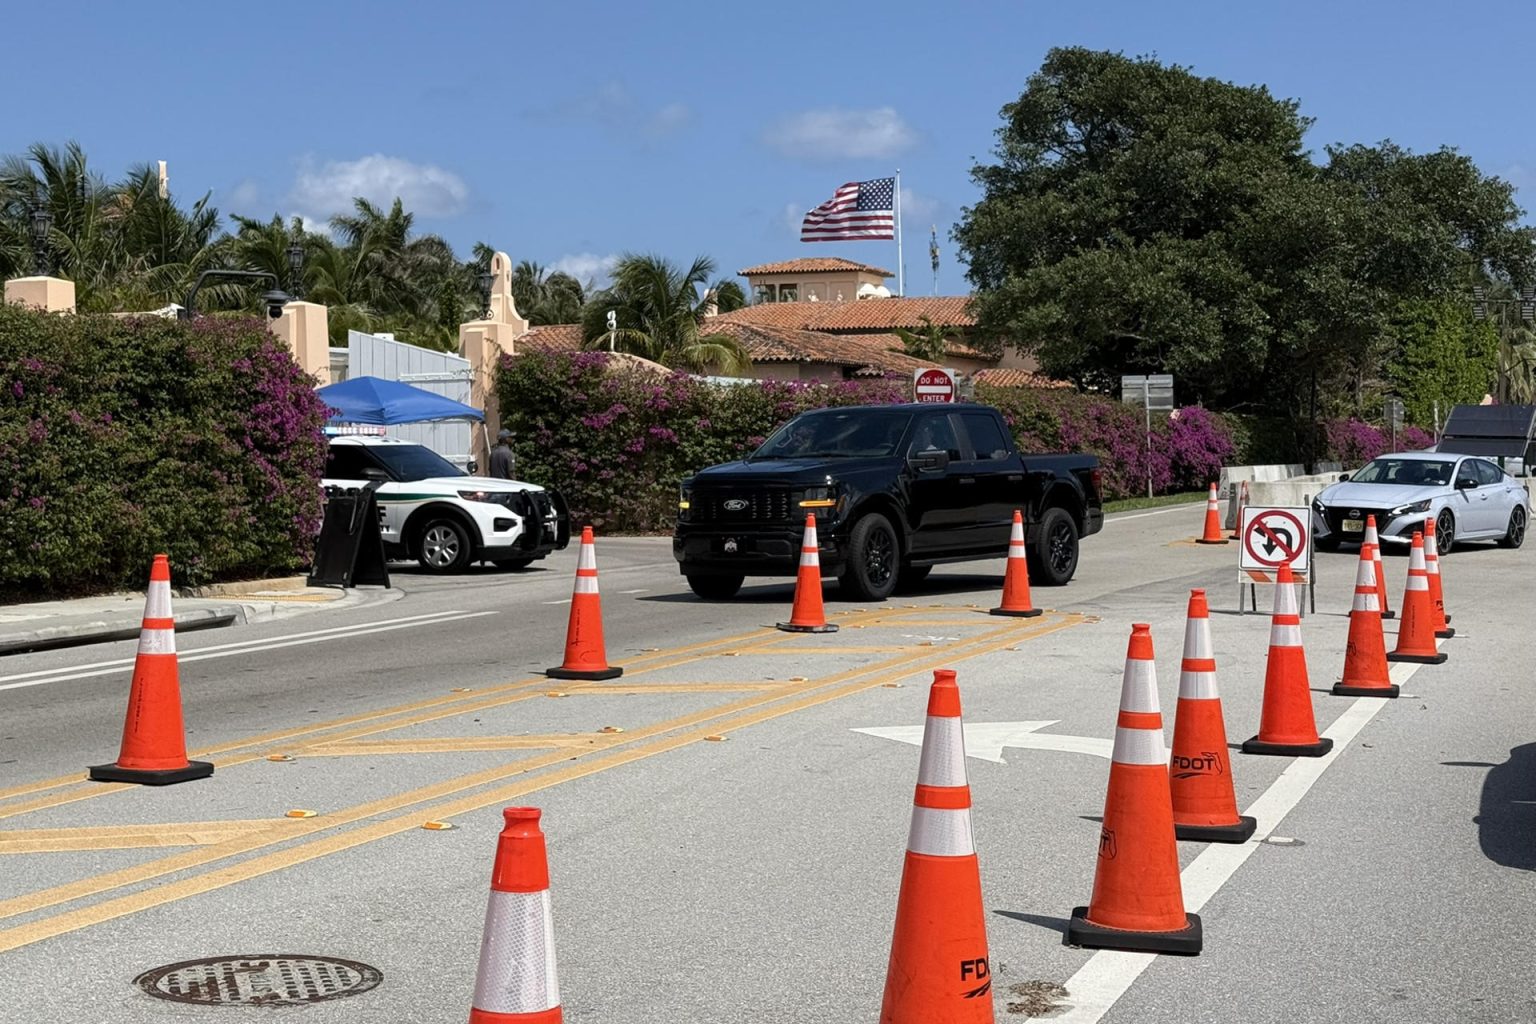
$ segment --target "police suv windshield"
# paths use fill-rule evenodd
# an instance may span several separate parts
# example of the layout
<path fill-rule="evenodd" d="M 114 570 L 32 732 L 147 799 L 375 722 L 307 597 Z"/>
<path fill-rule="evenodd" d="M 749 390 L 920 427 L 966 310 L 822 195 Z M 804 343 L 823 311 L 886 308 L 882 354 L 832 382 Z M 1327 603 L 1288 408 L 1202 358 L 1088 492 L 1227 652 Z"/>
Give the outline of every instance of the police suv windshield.
<path fill-rule="evenodd" d="M 379 445 L 368 449 L 371 454 L 385 465 L 395 479 L 402 482 L 416 481 L 436 477 L 455 477 L 467 475 L 464 470 L 454 465 L 430 449 L 420 445 Z"/>
<path fill-rule="evenodd" d="M 774 433 L 748 459 L 756 460 L 840 457 L 880 457 L 894 455 L 912 415 L 904 411 L 860 410 L 830 410 L 800 415 Z"/>

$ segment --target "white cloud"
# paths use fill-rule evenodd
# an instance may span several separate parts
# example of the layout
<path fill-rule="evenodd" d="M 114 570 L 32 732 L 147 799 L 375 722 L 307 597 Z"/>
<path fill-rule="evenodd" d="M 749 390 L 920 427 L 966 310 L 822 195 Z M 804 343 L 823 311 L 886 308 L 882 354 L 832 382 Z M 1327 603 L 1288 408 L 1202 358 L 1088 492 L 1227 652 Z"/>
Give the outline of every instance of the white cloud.
<path fill-rule="evenodd" d="M 901 190 L 901 208 L 904 225 L 911 225 L 921 221 L 938 221 L 941 208 L 940 201 L 917 193 L 904 186 Z"/>
<path fill-rule="evenodd" d="M 414 163 L 401 158 L 374 154 L 351 161 L 334 161 L 318 164 L 310 157 L 302 161 L 294 184 L 289 194 L 289 205 L 297 211 L 305 211 L 319 220 L 352 210 L 355 196 L 387 208 L 398 196 L 409 212 L 428 217 L 445 217 L 464 212 L 469 196 L 469 188 L 458 175 L 435 165 Z"/>
<path fill-rule="evenodd" d="M 261 197 L 261 188 L 254 180 L 246 179 L 237 184 L 230 190 L 227 204 L 228 212 L 250 214 L 260 201 Z"/>
<path fill-rule="evenodd" d="M 670 103 L 654 109 L 648 109 L 630 93 L 622 83 L 611 82 L 591 92 L 574 96 L 545 108 L 532 111 L 535 116 L 567 119 L 574 118 L 594 122 L 620 135 L 637 134 L 646 139 L 657 140 L 674 134 L 686 127 L 692 116 L 691 108 L 681 103 Z"/>
<path fill-rule="evenodd" d="M 792 232 L 798 235 L 803 223 L 807 208 L 801 204 L 792 202 L 785 205 L 781 214 L 784 226 Z"/>
<path fill-rule="evenodd" d="M 618 254 L 600 255 L 587 253 L 563 256 L 550 265 L 550 270 L 569 274 L 584 285 L 591 281 L 597 289 L 606 287 L 609 282 L 609 277 L 619 258 Z"/>
<path fill-rule="evenodd" d="M 762 138 L 768 145 L 791 157 L 810 159 L 854 159 L 891 157 L 911 148 L 917 141 L 916 134 L 891 107 L 868 110 L 850 110 L 832 109 L 807 111 L 785 117 L 766 130 Z"/>

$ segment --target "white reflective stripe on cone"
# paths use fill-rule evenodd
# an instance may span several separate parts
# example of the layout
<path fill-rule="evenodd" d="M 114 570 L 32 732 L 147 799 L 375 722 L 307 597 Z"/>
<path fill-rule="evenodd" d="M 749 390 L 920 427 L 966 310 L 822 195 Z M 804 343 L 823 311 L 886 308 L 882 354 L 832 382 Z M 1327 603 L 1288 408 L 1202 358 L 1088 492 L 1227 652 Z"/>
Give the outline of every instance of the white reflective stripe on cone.
<path fill-rule="evenodd" d="M 1270 642 L 1270 647 L 1301 647 L 1302 643 L 1299 625 L 1291 624 L 1273 624 L 1271 629 Z"/>
<path fill-rule="evenodd" d="M 918 785 L 941 787 L 958 787 L 967 785 L 962 720 L 958 717 L 929 716 L 926 720 L 918 779 Z"/>
<path fill-rule="evenodd" d="M 593 570 L 597 569 L 595 557 L 595 545 L 586 544 L 582 544 L 579 552 L 578 569 L 588 569 Z"/>
<path fill-rule="evenodd" d="M 577 575 L 573 593 L 578 594 L 599 594 L 598 578 L 594 576 L 587 576 Z"/>
<path fill-rule="evenodd" d="M 939 809 L 914 806 L 907 848 L 910 853 L 938 856 L 963 856 L 975 854 L 975 850 L 969 809 Z"/>
<path fill-rule="evenodd" d="M 1410 572 L 1407 582 L 1406 589 L 1410 591 L 1428 591 L 1429 587 L 1428 583 L 1427 576 L 1416 574 Z"/>
<path fill-rule="evenodd" d="M 551 1010 L 560 1004 L 549 890 L 535 893 L 490 892 L 473 1003 L 478 1010 L 497 1013 L 530 1013 Z"/>
<path fill-rule="evenodd" d="M 176 653 L 174 629 L 142 629 L 139 640 L 138 653 L 149 655 L 172 655 Z"/>
<path fill-rule="evenodd" d="M 801 558 L 799 564 L 802 567 L 819 567 L 819 558 L 818 551 L 813 548 L 802 550 Z"/>
<path fill-rule="evenodd" d="M 1168 757 L 1161 730 L 1117 727 L 1112 754 L 1112 762 L 1129 765 L 1167 765 Z"/>
<path fill-rule="evenodd" d="M 1187 621 L 1183 654 L 1184 659 L 1214 659 L 1208 618 L 1194 618 Z"/>
<path fill-rule="evenodd" d="M 172 612 L 170 586 L 167 581 L 151 581 L 148 588 L 146 606 L 144 617 L 148 619 L 161 618 L 172 618 Z"/>
<path fill-rule="evenodd" d="M 1295 591 L 1295 583 L 1285 584 L 1276 582 L 1276 597 L 1273 612 L 1275 614 L 1299 615 L 1299 607 Z"/>
<path fill-rule="evenodd" d="M 1010 545 L 1020 545 L 1024 544 L 1024 534 L 1022 522 L 1015 521 L 1011 526 Z"/>
<path fill-rule="evenodd" d="M 1356 586 L 1375 588 L 1376 582 L 1374 563 L 1370 560 L 1360 560 L 1357 570 Z"/>
<path fill-rule="evenodd" d="M 1217 699 L 1219 695 L 1217 689 L 1215 673 L 1202 671 L 1182 671 L 1180 680 L 1179 699 Z"/>
<path fill-rule="evenodd" d="M 1120 711 L 1160 713 L 1154 661 L 1127 658 L 1123 675 Z"/>
<path fill-rule="evenodd" d="M 1378 596 L 1374 588 L 1366 592 L 1356 591 L 1351 611 L 1372 612 L 1379 612 Z"/>

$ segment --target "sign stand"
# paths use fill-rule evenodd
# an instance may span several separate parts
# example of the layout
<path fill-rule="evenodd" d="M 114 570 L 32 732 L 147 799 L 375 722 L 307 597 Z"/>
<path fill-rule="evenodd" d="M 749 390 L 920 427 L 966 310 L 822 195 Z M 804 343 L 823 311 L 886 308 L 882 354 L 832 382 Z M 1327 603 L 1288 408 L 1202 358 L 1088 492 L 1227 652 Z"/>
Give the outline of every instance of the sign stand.
<path fill-rule="evenodd" d="M 317 541 L 311 569 L 306 586 L 340 586 L 344 589 L 362 584 L 389 587 L 389 577 L 383 548 L 375 493 L 379 482 L 373 480 L 363 488 L 328 487 L 321 531 Z"/>
<path fill-rule="evenodd" d="M 1310 611 L 1315 614 L 1315 567 L 1310 563 L 1312 546 L 1310 496 L 1304 496 L 1305 507 L 1268 507 L 1248 506 L 1243 508 L 1239 531 L 1238 614 L 1246 614 L 1250 608 L 1257 613 L 1256 584 L 1278 584 L 1278 570 L 1281 565 L 1289 565 L 1297 584 L 1307 588 Z M 1244 600 L 1243 587 L 1247 583 L 1249 600 Z"/>

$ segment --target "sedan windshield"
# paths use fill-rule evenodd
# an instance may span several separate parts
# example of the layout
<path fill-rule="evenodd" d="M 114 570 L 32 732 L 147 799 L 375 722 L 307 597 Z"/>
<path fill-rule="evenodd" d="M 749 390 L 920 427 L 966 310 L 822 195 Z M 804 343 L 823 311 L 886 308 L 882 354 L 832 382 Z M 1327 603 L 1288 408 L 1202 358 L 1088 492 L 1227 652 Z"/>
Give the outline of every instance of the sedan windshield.
<path fill-rule="evenodd" d="M 392 475 L 398 480 L 404 482 L 421 480 L 436 477 L 455 477 L 468 475 L 463 471 L 428 448 L 418 445 L 382 445 L 369 448 L 370 453 L 386 466 Z"/>
<path fill-rule="evenodd" d="M 1353 483 L 1378 483 L 1414 486 L 1450 486 L 1455 460 L 1432 460 L 1399 458 L 1384 456 L 1371 461 L 1349 479 Z"/>
<path fill-rule="evenodd" d="M 749 457 L 753 460 L 832 457 L 878 457 L 894 455 L 911 417 L 908 412 L 864 410 L 830 410 L 805 414 L 794 419 L 772 435 Z"/>

